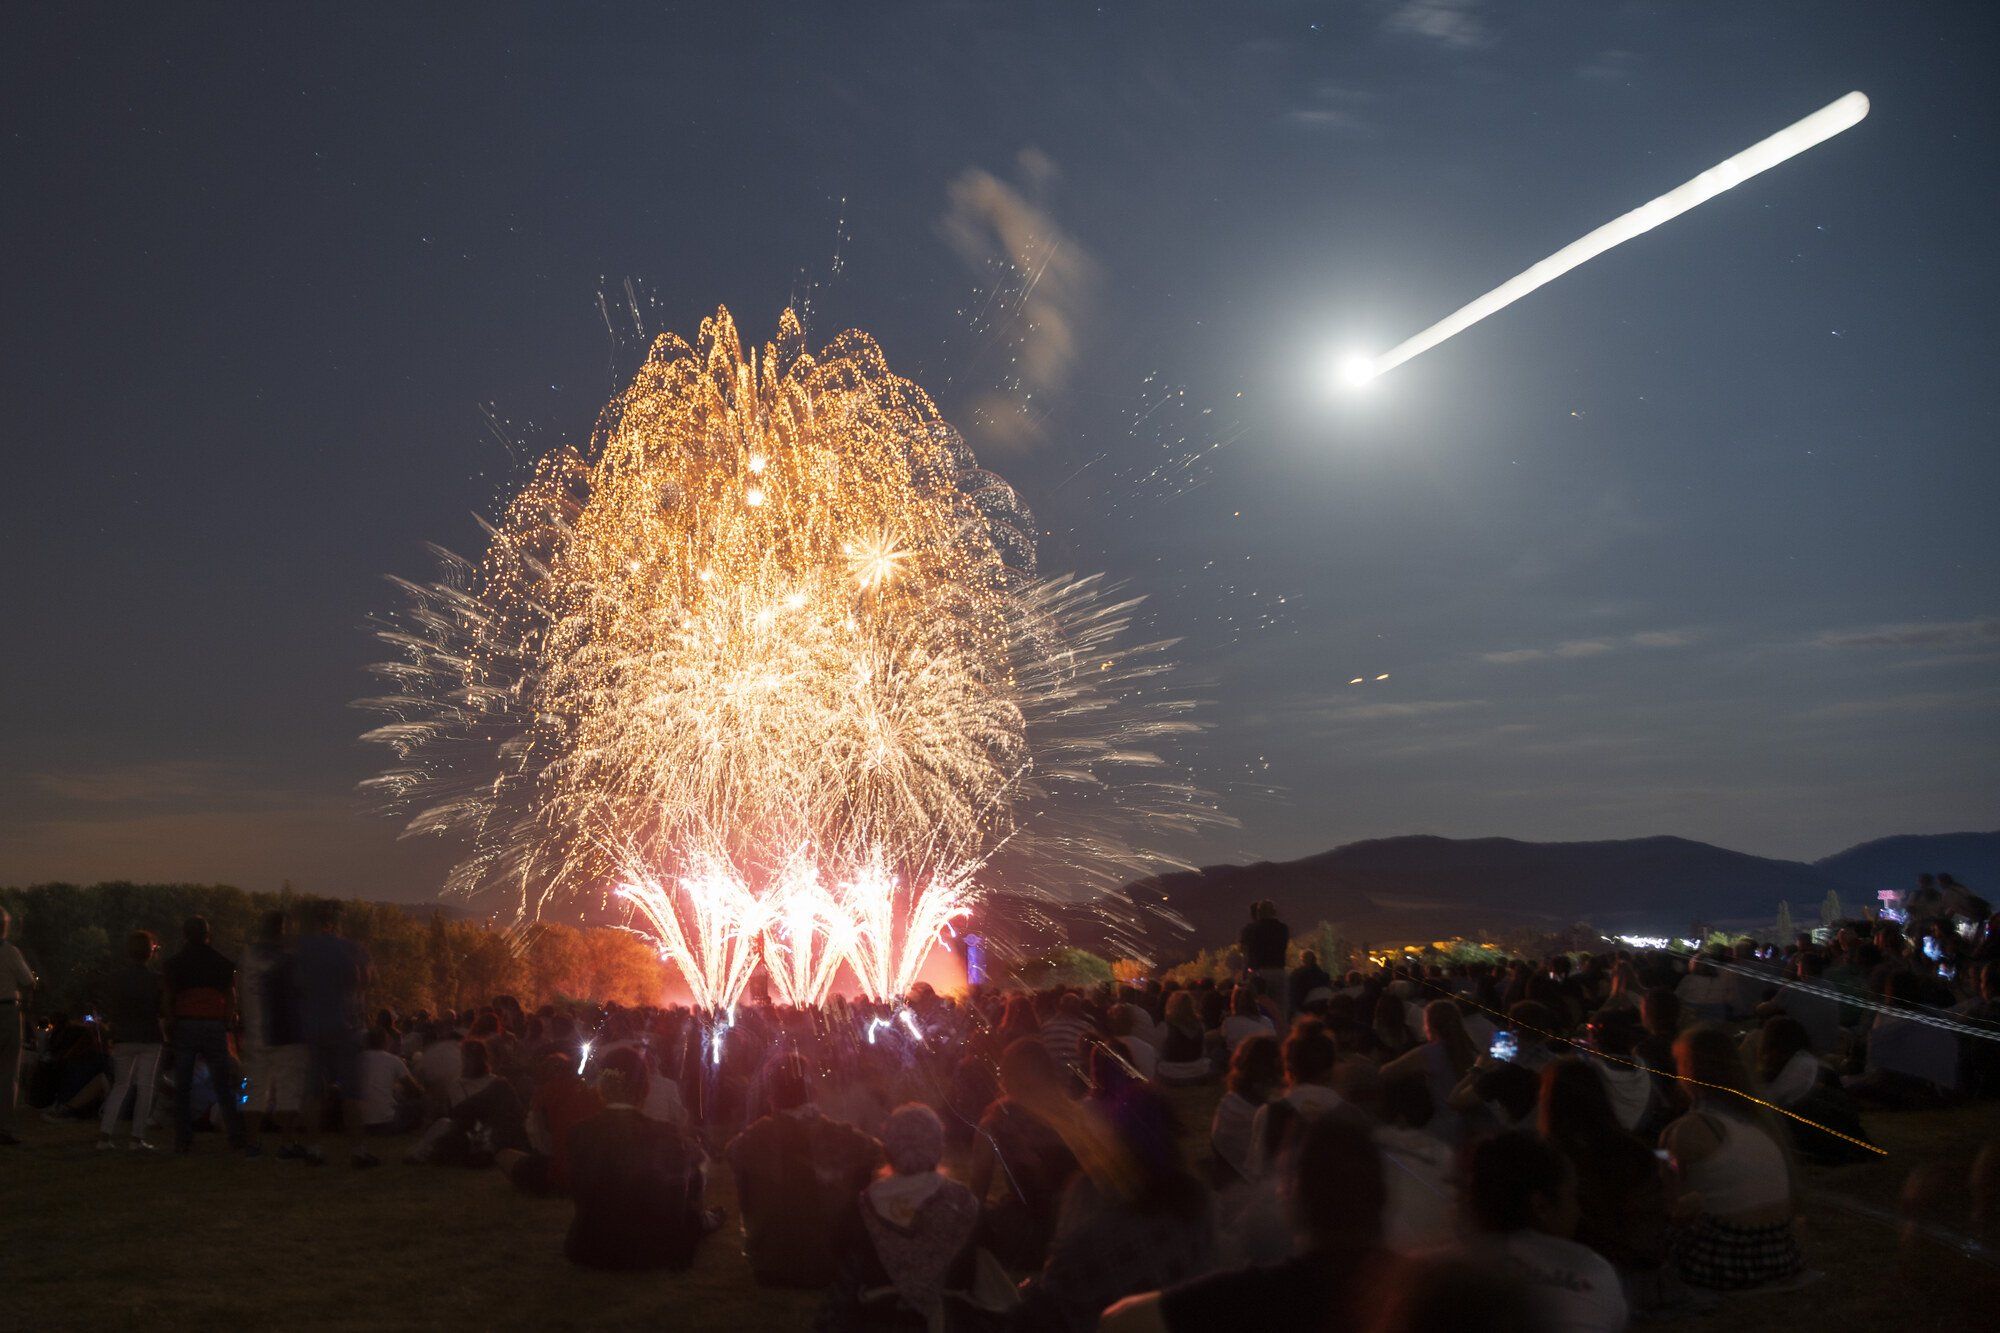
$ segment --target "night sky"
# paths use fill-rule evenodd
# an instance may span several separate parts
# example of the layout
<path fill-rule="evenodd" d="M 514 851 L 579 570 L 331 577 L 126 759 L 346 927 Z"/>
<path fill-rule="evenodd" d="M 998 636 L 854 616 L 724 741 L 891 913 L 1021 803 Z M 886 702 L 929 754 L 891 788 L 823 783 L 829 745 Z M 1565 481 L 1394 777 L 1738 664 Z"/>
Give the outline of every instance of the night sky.
<path fill-rule="evenodd" d="M 1297 856 L 1355 839 L 1409 832 L 1577 839 L 1674 833 L 1768 855 L 1816 857 L 1882 834 L 1992 826 L 2000 780 L 2000 471 L 1994 223 L 2000 15 L 1991 5 L 1421 0 L 1307 4 L 917 4 L 738 6 L 9 6 L 0 22 L 0 228 L 6 255 L 0 350 L 5 653 L 0 658 L 0 880 L 188 879 L 415 900 L 433 893 L 455 847 L 408 843 L 355 790 L 387 756 L 361 743 L 370 618 L 397 605 L 383 574 L 426 575 L 425 541 L 467 551 L 534 453 L 583 436 L 632 357 L 628 292 L 648 329 L 692 334 L 719 303 L 760 339 L 788 302 L 808 302 L 814 341 L 866 328 L 1038 510 L 1045 570 L 1107 570 L 1144 595 L 1215 728 L 1187 758 L 1240 825 L 1186 851 L 1205 861 Z M 1581 234 L 1856 87 L 1875 107 L 1861 126 L 1583 268 L 1354 395 L 1330 386 L 1341 353 L 1383 350 Z"/>

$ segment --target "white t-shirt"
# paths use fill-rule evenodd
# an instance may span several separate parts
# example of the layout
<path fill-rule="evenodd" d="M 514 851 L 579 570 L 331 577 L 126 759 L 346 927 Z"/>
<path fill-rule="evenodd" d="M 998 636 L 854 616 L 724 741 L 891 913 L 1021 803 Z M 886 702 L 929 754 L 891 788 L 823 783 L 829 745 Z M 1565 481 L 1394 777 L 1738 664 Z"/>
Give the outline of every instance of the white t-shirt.
<path fill-rule="evenodd" d="M 1621 1333 L 1628 1325 L 1628 1310 L 1620 1281 L 1610 1263 L 1594 1251 L 1575 1242 L 1541 1232 L 1526 1230 L 1482 1238 L 1478 1246 L 1525 1279 L 1549 1333 Z"/>
<path fill-rule="evenodd" d="M 1628 1131 L 1635 1130 L 1647 1113 L 1653 1097 L 1653 1076 L 1645 1070 L 1601 1059 L 1592 1062 L 1604 1084 L 1615 1115 L 1621 1127 Z"/>
<path fill-rule="evenodd" d="M 1130 1057 L 1130 1061 L 1142 1080 L 1151 1081 L 1155 1077 L 1158 1060 L 1157 1052 L 1151 1044 L 1136 1037 L 1120 1038 Z"/>
<path fill-rule="evenodd" d="M 1794 1107 L 1815 1089 L 1823 1067 L 1810 1051 L 1802 1050 L 1793 1054 L 1766 1087 L 1766 1095 L 1769 1100 L 1782 1107 Z"/>
<path fill-rule="evenodd" d="M 1290 1088 L 1281 1099 L 1303 1121 L 1309 1121 L 1340 1110 L 1348 1105 L 1332 1088 L 1317 1084 L 1304 1084 Z M 1252 1123 L 1248 1174 L 1253 1178 L 1260 1178 L 1270 1174 L 1274 1165 L 1266 1154 L 1272 1135 L 1269 1125 L 1273 1115 L 1269 1104 L 1256 1108 Z"/>
<path fill-rule="evenodd" d="M 425 1046 L 418 1056 L 418 1067 L 421 1072 L 421 1082 L 434 1091 L 443 1091 L 463 1076 L 463 1050 L 458 1040 L 441 1039 Z"/>
<path fill-rule="evenodd" d="M 1381 1126 L 1373 1132 L 1374 1141 L 1383 1153 L 1387 1199 L 1383 1222 L 1383 1245 L 1402 1254 L 1420 1254 L 1450 1244 L 1455 1237 L 1454 1153 L 1427 1129 Z"/>
<path fill-rule="evenodd" d="M 360 1053 L 358 1064 L 359 1094 L 356 1099 L 361 1105 L 362 1123 L 368 1125 L 392 1122 L 396 1117 L 395 1091 L 398 1080 L 409 1077 L 408 1067 L 400 1057 L 388 1051 L 371 1049 Z"/>

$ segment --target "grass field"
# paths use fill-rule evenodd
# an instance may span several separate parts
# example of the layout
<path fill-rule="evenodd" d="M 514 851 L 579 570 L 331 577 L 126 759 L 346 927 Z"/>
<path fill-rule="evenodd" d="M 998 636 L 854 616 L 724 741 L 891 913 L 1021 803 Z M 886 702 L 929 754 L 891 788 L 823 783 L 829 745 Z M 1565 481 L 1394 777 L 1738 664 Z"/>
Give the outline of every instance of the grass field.
<path fill-rule="evenodd" d="M 794 1329 L 808 1326 L 817 1298 L 756 1289 L 737 1243 L 728 1173 L 716 1172 L 710 1198 L 731 1211 L 731 1225 L 708 1243 L 691 1273 L 672 1275 L 598 1275 L 571 1268 L 559 1255 L 569 1205 L 519 1196 L 497 1173 L 403 1166 L 398 1141 L 375 1172 L 236 1158 L 213 1136 L 202 1136 L 188 1157 L 94 1152 L 94 1127 L 47 1125 L 24 1114 L 15 1127 L 24 1144 L 0 1151 L 0 1326 L 30 1330 L 73 1328 L 541 1328 Z M 1892 1212 L 1913 1171 L 1932 1180 L 1931 1221 L 1966 1230 L 1966 1169 L 1978 1144 L 2000 1137 L 2000 1112 L 1991 1103 L 1943 1111 L 1870 1117 L 1870 1129 L 1893 1156 L 1879 1163 L 1814 1174 L 1805 1235 L 1809 1261 L 1826 1276 L 1798 1293 L 1734 1297 L 1706 1317 L 1649 1326 L 1665 1330 L 1962 1330 L 1992 1326 L 2000 1275 L 1930 1240 L 1905 1241 L 1894 1224 L 1850 1211 L 1854 1205 Z M 1210 1092 L 1182 1090 L 1184 1119 L 1205 1129 Z"/>

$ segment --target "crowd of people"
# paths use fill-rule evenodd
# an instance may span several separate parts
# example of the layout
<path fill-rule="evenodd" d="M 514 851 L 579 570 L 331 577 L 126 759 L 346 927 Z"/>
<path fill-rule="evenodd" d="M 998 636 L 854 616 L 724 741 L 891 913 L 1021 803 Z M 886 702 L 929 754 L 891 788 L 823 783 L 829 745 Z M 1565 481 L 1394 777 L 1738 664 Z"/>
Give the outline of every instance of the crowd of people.
<path fill-rule="evenodd" d="M 48 1119 L 95 1122 L 100 1149 L 148 1152 L 162 1120 L 173 1150 L 190 1153 L 211 1129 L 231 1150 L 325 1167 L 334 1135 L 354 1169 L 378 1167 L 386 1143 L 411 1164 L 502 1173 L 521 1192 L 571 1201 L 567 1259 L 598 1269 L 684 1269 L 730 1220 L 708 1198 L 710 1170 L 728 1170 L 744 1254 L 757 1284 L 820 1291 L 823 1329 L 1209 1329 L 1227 1324 L 1340 1329 L 1488 1328 L 1613 1330 L 1640 1316 L 1702 1309 L 1732 1291 L 1782 1290 L 1811 1281 L 1798 1229 L 1805 1170 L 1872 1158 L 1868 1115 L 2000 1092 L 2000 922 L 1856 923 L 1784 943 L 1686 954 L 1623 947 L 1493 963 L 1399 957 L 1356 968 L 1292 951 L 1272 905 L 1257 904 L 1232 977 L 942 996 L 923 984 L 898 1004 L 840 999 L 813 1010 L 746 1002 L 731 1013 L 493 1000 L 463 1012 L 368 1012 L 369 959 L 325 903 L 297 925 L 273 912 L 238 962 L 218 951 L 198 917 L 162 964 L 152 935 L 135 931 L 93 1014 L 50 1017 L 34 1031 L 30 1063 L 7 1049 L 4 1139 L 23 1088 Z M 1975 1213 L 1993 1222 L 2000 1147 L 1965 1163 Z M 0 994 L 18 1007 L 34 983 L 0 916 Z"/>

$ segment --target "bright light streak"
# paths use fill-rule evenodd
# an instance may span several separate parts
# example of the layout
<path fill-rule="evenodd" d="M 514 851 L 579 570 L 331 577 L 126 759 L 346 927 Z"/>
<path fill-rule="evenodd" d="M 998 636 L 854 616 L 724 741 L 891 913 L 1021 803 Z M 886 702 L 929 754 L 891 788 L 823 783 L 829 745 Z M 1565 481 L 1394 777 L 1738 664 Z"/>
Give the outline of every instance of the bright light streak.
<path fill-rule="evenodd" d="M 578 1071 L 579 1077 L 588 1065 L 594 1042 L 586 1041 L 581 1044 Z"/>
<path fill-rule="evenodd" d="M 1856 90 L 1722 162 L 1689 181 L 1585 235 L 1377 358 L 1351 357 L 1342 363 L 1342 379 L 1351 387 L 1359 387 L 1442 342 L 1583 263 L 1686 212 L 1704 202 L 1858 124 L 1869 112 L 1869 99 Z"/>

